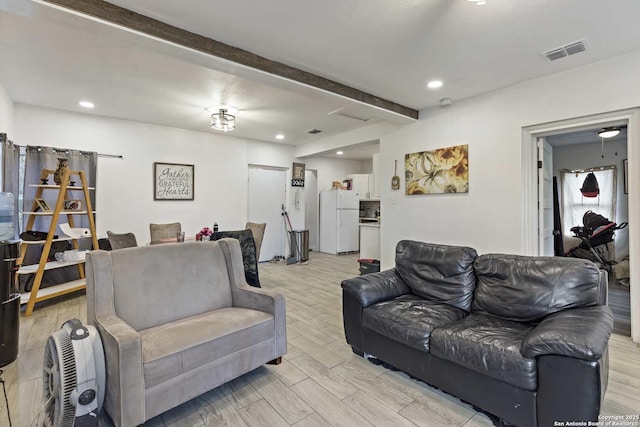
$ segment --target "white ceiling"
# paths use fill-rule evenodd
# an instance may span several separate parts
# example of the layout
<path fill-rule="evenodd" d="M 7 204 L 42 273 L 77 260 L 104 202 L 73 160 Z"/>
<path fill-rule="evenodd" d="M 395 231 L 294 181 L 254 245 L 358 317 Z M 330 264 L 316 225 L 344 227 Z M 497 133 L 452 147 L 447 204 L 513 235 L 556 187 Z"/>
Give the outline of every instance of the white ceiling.
<path fill-rule="evenodd" d="M 465 0 L 270 0 L 237 0 L 230 2 L 206 0 L 147 0 L 111 2 L 162 21 L 416 109 L 436 106 L 446 96 L 456 101 L 541 76 L 548 75 L 640 49 L 640 0 L 490 0 L 481 8 Z M 14 101 L 78 112 L 79 99 L 91 99 L 97 107 L 89 113 L 210 132 L 205 106 L 226 103 L 239 107 L 237 136 L 275 142 L 275 133 L 285 133 L 284 143 L 299 145 L 383 120 L 404 122 L 402 118 L 323 92 L 68 13 L 26 0 L 0 0 L 0 81 Z M 540 53 L 585 38 L 588 51 L 549 63 Z M 367 122 L 328 113 L 340 109 L 374 119 Z M 445 86 L 433 92 L 424 88 L 428 80 L 442 78 Z M 324 130 L 317 137 L 304 133 L 311 127 Z"/>

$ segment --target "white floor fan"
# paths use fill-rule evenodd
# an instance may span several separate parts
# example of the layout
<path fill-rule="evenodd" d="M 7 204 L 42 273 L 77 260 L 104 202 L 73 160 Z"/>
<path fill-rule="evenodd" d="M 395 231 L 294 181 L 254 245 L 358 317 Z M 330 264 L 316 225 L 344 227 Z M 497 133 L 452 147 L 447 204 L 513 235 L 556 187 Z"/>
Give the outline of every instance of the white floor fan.
<path fill-rule="evenodd" d="M 97 331 L 92 325 L 84 326 L 79 319 L 72 319 L 65 322 L 60 330 L 49 336 L 45 350 L 43 366 L 43 403 L 44 421 L 42 425 L 49 427 L 98 426 L 98 415 L 104 399 L 105 385 L 105 365 L 103 347 Z"/>

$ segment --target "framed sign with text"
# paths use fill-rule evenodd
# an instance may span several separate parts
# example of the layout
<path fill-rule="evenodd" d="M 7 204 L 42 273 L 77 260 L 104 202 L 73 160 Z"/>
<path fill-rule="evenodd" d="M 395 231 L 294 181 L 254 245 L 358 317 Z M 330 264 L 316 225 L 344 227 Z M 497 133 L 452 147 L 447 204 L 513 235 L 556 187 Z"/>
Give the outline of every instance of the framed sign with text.
<path fill-rule="evenodd" d="M 292 176 L 291 185 L 294 187 L 304 187 L 305 179 L 305 163 L 293 163 L 292 172 Z"/>
<path fill-rule="evenodd" d="M 154 200 L 194 200 L 194 165 L 169 163 L 164 163 L 154 162 Z"/>

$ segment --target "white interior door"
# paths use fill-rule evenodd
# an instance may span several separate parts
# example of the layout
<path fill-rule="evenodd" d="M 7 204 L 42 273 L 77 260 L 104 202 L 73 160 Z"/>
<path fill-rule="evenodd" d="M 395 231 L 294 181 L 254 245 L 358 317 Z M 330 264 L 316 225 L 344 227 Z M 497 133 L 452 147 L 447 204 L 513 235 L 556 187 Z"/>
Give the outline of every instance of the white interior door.
<path fill-rule="evenodd" d="M 266 223 L 265 233 L 263 239 L 259 261 L 268 261 L 277 256 L 285 256 L 285 237 L 284 220 L 282 216 L 282 207 L 286 202 L 286 174 L 285 170 L 266 169 L 255 167 L 249 167 L 248 222 Z"/>
<path fill-rule="evenodd" d="M 553 232 L 554 228 L 553 213 L 553 147 L 543 138 L 538 138 L 538 158 L 539 162 L 538 175 L 539 227 L 539 255 L 544 256 L 554 256 L 554 237 Z"/>
<path fill-rule="evenodd" d="M 318 251 L 318 212 L 319 208 L 318 203 L 317 175 L 317 171 L 306 169 L 305 174 L 305 225 L 309 232 L 309 249 L 313 251 Z"/>

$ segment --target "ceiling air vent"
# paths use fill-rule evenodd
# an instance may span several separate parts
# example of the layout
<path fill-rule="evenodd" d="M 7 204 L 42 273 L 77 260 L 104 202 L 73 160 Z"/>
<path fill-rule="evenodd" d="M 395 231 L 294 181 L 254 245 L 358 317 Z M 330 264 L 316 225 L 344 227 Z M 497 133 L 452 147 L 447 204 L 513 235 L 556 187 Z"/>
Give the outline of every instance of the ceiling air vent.
<path fill-rule="evenodd" d="M 566 46 L 565 46 L 564 50 L 566 51 L 568 55 L 571 55 L 582 52 L 586 50 L 586 47 L 583 41 L 579 41 Z"/>
<path fill-rule="evenodd" d="M 308 130 L 307 129 L 306 133 L 313 134 L 317 134 L 322 132 L 322 130 L 317 129 L 313 128 Z"/>
<path fill-rule="evenodd" d="M 572 55 L 582 52 L 586 51 L 586 47 L 585 40 L 581 40 L 543 53 L 543 54 L 548 61 L 553 61 Z"/>
<path fill-rule="evenodd" d="M 554 49 L 556 50 L 549 51 L 545 53 L 544 54 L 548 61 L 553 61 L 567 56 L 567 53 L 563 50 L 565 49 Z"/>

